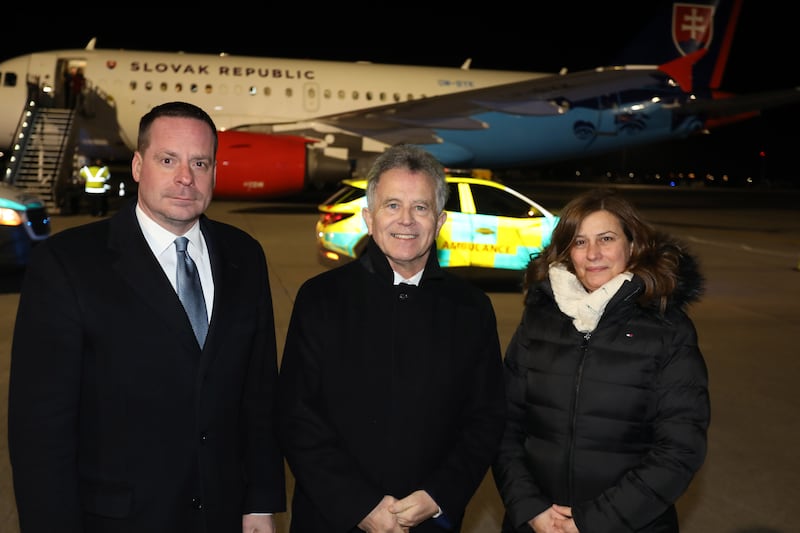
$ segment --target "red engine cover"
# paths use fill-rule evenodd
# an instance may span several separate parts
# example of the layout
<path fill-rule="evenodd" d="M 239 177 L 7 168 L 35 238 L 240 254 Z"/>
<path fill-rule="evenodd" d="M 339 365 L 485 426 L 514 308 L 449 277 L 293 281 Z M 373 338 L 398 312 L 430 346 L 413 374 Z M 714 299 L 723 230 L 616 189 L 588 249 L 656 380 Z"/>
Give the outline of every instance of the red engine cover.
<path fill-rule="evenodd" d="M 237 131 L 220 131 L 217 158 L 216 185 L 213 197 L 223 199 L 263 199 L 295 195 L 303 191 L 306 186 L 307 162 L 306 145 L 314 141 L 303 137 L 291 135 L 277 135 Z"/>

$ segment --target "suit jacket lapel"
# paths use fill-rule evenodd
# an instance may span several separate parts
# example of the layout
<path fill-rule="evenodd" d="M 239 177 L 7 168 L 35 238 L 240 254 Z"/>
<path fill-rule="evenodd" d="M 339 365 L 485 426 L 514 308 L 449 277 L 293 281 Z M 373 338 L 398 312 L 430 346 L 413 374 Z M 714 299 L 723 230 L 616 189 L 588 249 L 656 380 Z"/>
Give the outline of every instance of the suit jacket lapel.
<path fill-rule="evenodd" d="M 179 299 L 162 268 L 147 243 L 136 218 L 134 208 L 136 202 L 131 202 L 121 209 L 110 219 L 109 240 L 108 246 L 117 258 L 112 267 L 118 271 L 120 275 L 152 310 L 153 315 L 166 324 L 170 331 L 175 332 L 179 341 L 191 354 L 198 349 L 197 342 Z"/>
<path fill-rule="evenodd" d="M 218 309 L 225 309 L 237 303 L 229 301 L 230 297 L 232 284 L 241 283 L 237 273 L 236 254 L 230 250 L 224 239 L 220 237 L 213 222 L 204 215 L 200 220 L 200 228 L 204 236 L 209 256 L 214 286 L 214 300 L 211 304 L 211 317 L 205 344 L 201 358 L 201 372 L 205 370 L 219 351 L 217 347 L 225 345 L 224 332 L 228 329 L 226 316 L 217 312 Z"/>

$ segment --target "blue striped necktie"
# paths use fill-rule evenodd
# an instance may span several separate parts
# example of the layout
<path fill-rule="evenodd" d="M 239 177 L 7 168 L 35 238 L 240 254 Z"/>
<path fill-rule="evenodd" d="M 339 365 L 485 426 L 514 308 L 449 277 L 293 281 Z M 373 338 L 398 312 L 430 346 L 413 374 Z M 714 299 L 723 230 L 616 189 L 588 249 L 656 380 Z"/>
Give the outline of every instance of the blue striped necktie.
<path fill-rule="evenodd" d="M 175 241 L 177 257 L 176 291 L 189 318 L 198 343 L 203 347 L 208 328 L 208 319 L 204 297 L 200 280 L 196 265 L 187 252 L 188 238 L 179 236 Z"/>

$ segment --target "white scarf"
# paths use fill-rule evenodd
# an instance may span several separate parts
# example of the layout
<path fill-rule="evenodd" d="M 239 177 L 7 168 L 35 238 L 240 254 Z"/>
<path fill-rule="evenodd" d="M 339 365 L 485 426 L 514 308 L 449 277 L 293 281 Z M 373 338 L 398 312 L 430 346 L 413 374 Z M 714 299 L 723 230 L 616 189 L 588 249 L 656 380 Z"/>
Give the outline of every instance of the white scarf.
<path fill-rule="evenodd" d="M 592 292 L 588 292 L 574 274 L 568 271 L 565 265 L 553 263 L 549 268 L 549 277 L 557 305 L 562 312 L 573 319 L 573 324 L 578 331 L 585 333 L 593 331 L 596 327 L 603 313 L 608 302 L 625 281 L 630 281 L 634 275 L 630 272 L 623 272 Z"/>

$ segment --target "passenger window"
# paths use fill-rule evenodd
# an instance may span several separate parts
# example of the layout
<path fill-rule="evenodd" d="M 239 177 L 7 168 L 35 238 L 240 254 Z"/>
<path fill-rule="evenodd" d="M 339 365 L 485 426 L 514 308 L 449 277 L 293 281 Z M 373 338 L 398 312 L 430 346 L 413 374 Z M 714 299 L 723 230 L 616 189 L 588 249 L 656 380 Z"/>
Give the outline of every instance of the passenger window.
<path fill-rule="evenodd" d="M 476 211 L 479 214 L 497 216 L 502 216 L 516 218 L 526 218 L 533 216 L 530 211 L 534 208 L 523 200 L 502 190 L 492 187 L 488 187 L 473 185 L 471 188 Z"/>

